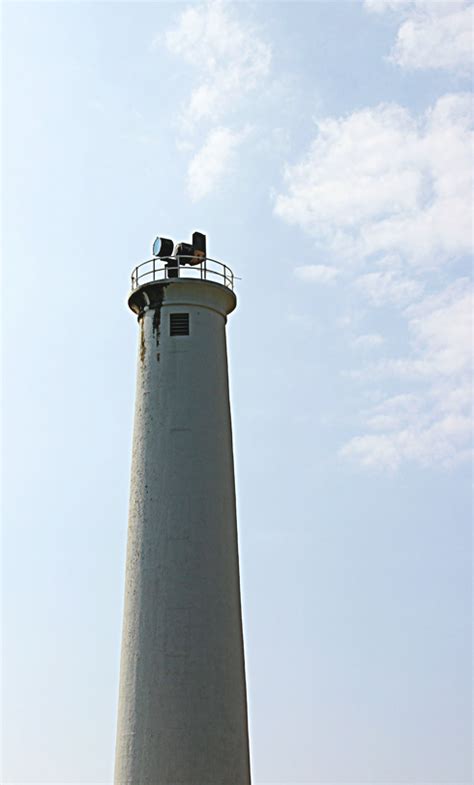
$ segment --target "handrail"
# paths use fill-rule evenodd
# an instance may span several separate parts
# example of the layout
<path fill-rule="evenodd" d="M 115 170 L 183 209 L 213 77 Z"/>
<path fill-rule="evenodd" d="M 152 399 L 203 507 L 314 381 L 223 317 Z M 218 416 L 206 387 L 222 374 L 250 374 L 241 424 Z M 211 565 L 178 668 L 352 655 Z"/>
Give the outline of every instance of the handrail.
<path fill-rule="evenodd" d="M 175 281 L 178 279 L 205 280 L 221 284 L 233 290 L 234 286 L 234 274 L 228 266 L 217 260 L 206 257 L 197 265 L 189 265 L 183 266 L 181 260 L 193 259 L 194 257 L 185 255 L 164 257 L 154 257 L 139 264 L 131 273 L 131 287 L 132 291 L 144 284 L 165 280 Z M 159 262 L 167 262 L 161 267 L 156 267 Z M 169 264 L 176 261 L 175 265 Z"/>

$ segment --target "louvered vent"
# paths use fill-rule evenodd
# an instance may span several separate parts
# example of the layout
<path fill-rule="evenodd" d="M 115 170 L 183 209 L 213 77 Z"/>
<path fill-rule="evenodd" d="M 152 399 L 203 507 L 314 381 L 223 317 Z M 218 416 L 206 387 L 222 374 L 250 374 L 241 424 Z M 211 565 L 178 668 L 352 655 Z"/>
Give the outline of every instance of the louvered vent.
<path fill-rule="evenodd" d="M 189 313 L 175 313 L 170 315 L 170 336 L 178 336 L 189 335 Z"/>

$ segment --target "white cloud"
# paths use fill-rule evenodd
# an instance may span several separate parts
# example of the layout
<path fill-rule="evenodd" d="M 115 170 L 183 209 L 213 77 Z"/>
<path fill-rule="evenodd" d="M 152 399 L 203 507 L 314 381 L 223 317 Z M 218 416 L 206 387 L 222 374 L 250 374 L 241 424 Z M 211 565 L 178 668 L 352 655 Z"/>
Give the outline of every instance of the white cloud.
<path fill-rule="evenodd" d="M 408 311 L 410 329 L 413 335 L 414 345 L 423 359 L 427 373 L 451 378 L 455 374 L 469 374 L 472 358 L 472 292 L 467 279 L 461 279 L 451 284 L 443 291 L 427 298 L 419 304 L 411 307 Z"/>
<path fill-rule="evenodd" d="M 289 323 L 299 329 L 311 329 L 314 335 L 314 323 L 313 319 L 310 315 L 306 314 L 296 313 L 292 312 L 287 315 L 287 319 Z"/>
<path fill-rule="evenodd" d="M 423 292 L 424 284 L 420 281 L 406 277 L 392 270 L 384 270 L 369 273 L 362 275 L 355 279 L 354 284 L 355 288 L 364 295 L 372 305 L 377 307 L 388 305 L 403 306 L 419 298 Z"/>
<path fill-rule="evenodd" d="M 334 260 L 338 268 L 344 265 L 353 293 L 359 293 L 372 307 L 392 306 L 404 322 L 409 341 L 408 355 L 383 359 L 364 368 L 360 366 L 346 376 L 364 383 L 384 382 L 384 401 L 366 413 L 360 432 L 344 446 L 342 453 L 364 465 L 395 469 L 406 461 L 424 465 L 451 465 L 470 456 L 470 413 L 469 409 L 471 333 L 470 315 L 471 293 L 467 280 L 461 279 L 436 294 L 425 294 L 437 286 L 438 267 L 463 259 L 472 249 L 472 165 L 471 96 L 462 93 L 445 95 L 419 118 L 397 104 L 386 104 L 354 112 L 347 117 L 323 119 L 317 123 L 317 135 L 302 160 L 286 169 L 286 191 L 277 197 L 274 212 L 286 221 L 297 225 L 314 238 Z M 352 340 L 354 348 L 376 348 L 381 342 L 369 334 Z"/>
<path fill-rule="evenodd" d="M 431 394 L 428 401 L 423 397 L 416 399 L 412 413 L 400 412 L 398 417 L 391 413 L 386 415 L 383 405 L 367 424 L 378 432 L 365 434 L 354 438 L 341 450 L 343 456 L 355 460 L 364 466 L 382 469 L 397 470 L 403 462 L 415 463 L 424 467 L 437 466 L 449 468 L 472 458 L 471 440 L 472 418 L 469 405 L 457 405 L 447 412 L 443 411 L 442 402 Z M 461 389 L 460 394 L 465 397 Z"/>
<path fill-rule="evenodd" d="M 232 169 L 235 158 L 235 153 L 238 147 L 247 136 L 248 130 L 237 132 L 225 127 L 218 127 L 210 132 L 204 144 L 189 163 L 187 189 L 192 200 L 196 201 L 204 197 L 221 184 L 224 178 Z"/>
<path fill-rule="evenodd" d="M 327 118 L 317 122 L 317 134 L 308 152 L 300 162 L 286 168 L 287 192 L 277 196 L 274 212 L 289 223 L 297 225 L 326 245 L 346 263 L 368 259 L 382 261 L 387 254 L 397 254 L 402 263 L 433 266 L 470 251 L 472 237 L 471 192 L 472 135 L 471 130 L 471 96 L 462 93 L 445 95 L 421 118 L 414 117 L 404 108 L 393 103 L 361 110 L 343 118 Z"/>
<path fill-rule="evenodd" d="M 428 0 L 366 0 L 365 5 L 368 10 L 377 12 L 396 11 L 403 19 L 398 31 L 396 41 L 389 58 L 399 66 L 409 69 L 441 69 L 469 74 L 472 64 L 472 48 L 473 4 L 464 0 L 451 0 L 447 2 Z"/>
<path fill-rule="evenodd" d="M 352 344 L 355 348 L 364 350 L 376 348 L 380 346 L 384 343 L 384 339 L 382 335 L 375 333 L 365 334 L 360 335 L 353 339 Z"/>
<path fill-rule="evenodd" d="M 224 177 L 232 169 L 237 149 L 249 131 L 248 126 L 239 131 L 224 127 L 223 118 L 242 109 L 243 99 L 250 93 L 262 88 L 269 73 L 272 53 L 270 45 L 262 39 L 249 21 L 232 5 L 222 0 L 209 0 L 190 6 L 181 12 L 174 27 L 166 33 L 165 38 L 168 50 L 192 69 L 194 76 L 190 93 L 185 100 L 180 117 L 178 147 L 183 152 L 187 152 L 195 146 L 189 141 L 199 124 L 207 134 L 205 142 L 189 163 L 187 177 L 187 190 L 192 200 L 196 201 L 208 195 L 221 184 Z M 162 35 L 156 41 L 161 43 Z"/>
<path fill-rule="evenodd" d="M 334 282 L 339 273 L 337 269 L 333 267 L 324 265 L 306 265 L 297 267 L 294 270 L 296 277 L 303 281 L 321 284 L 328 284 Z"/>
<path fill-rule="evenodd" d="M 395 430 L 410 423 L 414 417 L 418 417 L 420 412 L 420 397 L 412 393 L 404 393 L 384 399 L 383 402 L 373 407 L 366 421 L 366 425 L 372 430 L 380 431 L 389 430 Z"/>
<path fill-rule="evenodd" d="M 412 5 L 412 0 L 364 0 L 364 5 L 367 10 L 376 13 L 381 13 L 388 11 L 400 10 L 409 5 Z"/>
<path fill-rule="evenodd" d="M 407 314 L 412 341 L 412 356 L 398 361 L 381 363 L 371 371 L 372 380 L 380 375 L 390 375 L 412 383 L 416 389 L 394 396 L 389 396 L 367 413 L 365 420 L 366 432 L 350 440 L 341 451 L 343 455 L 354 459 L 366 466 L 396 469 L 405 461 L 414 462 L 424 466 L 435 465 L 450 466 L 471 457 L 472 415 L 471 411 L 472 393 L 472 290 L 467 279 L 460 279 L 449 286 L 442 292 L 425 298 L 421 303 L 408 309 Z"/>
<path fill-rule="evenodd" d="M 271 48 L 247 22 L 235 15 L 230 5 L 219 0 L 212 1 L 189 7 L 181 13 L 176 27 L 166 34 L 166 43 L 169 50 L 195 69 L 197 76 L 197 82 L 189 98 L 184 113 L 187 123 L 191 126 L 203 119 L 218 120 L 247 93 L 259 87 L 269 72 L 271 59 Z"/>

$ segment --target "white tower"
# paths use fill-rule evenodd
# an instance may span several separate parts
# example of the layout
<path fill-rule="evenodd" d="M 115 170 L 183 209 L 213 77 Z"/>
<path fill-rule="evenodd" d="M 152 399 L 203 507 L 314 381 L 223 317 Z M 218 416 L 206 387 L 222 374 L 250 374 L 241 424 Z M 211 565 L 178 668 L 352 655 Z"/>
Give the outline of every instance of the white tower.
<path fill-rule="evenodd" d="M 241 615 L 232 441 L 225 332 L 226 317 L 236 307 L 232 272 L 222 264 L 206 259 L 199 267 L 179 268 L 175 259 L 159 270 L 160 259 L 153 259 L 134 270 L 129 306 L 137 315 L 140 328 L 133 451 L 115 777 L 117 785 L 250 785 L 245 675 Z"/>

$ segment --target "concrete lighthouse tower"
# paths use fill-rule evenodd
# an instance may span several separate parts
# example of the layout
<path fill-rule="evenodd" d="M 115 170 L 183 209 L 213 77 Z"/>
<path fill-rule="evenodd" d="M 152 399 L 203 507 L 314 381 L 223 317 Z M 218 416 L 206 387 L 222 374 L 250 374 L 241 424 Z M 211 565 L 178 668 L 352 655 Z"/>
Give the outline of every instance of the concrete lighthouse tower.
<path fill-rule="evenodd" d="M 173 242 L 162 240 L 156 257 L 134 269 L 129 305 L 139 320 L 138 362 L 120 686 L 115 775 L 115 785 L 250 785 L 246 696 L 241 613 L 232 443 L 225 332 L 227 315 L 236 307 L 232 273 L 226 266 L 204 257 L 202 235 L 194 234 L 193 245 L 181 244 L 173 253 Z"/>

